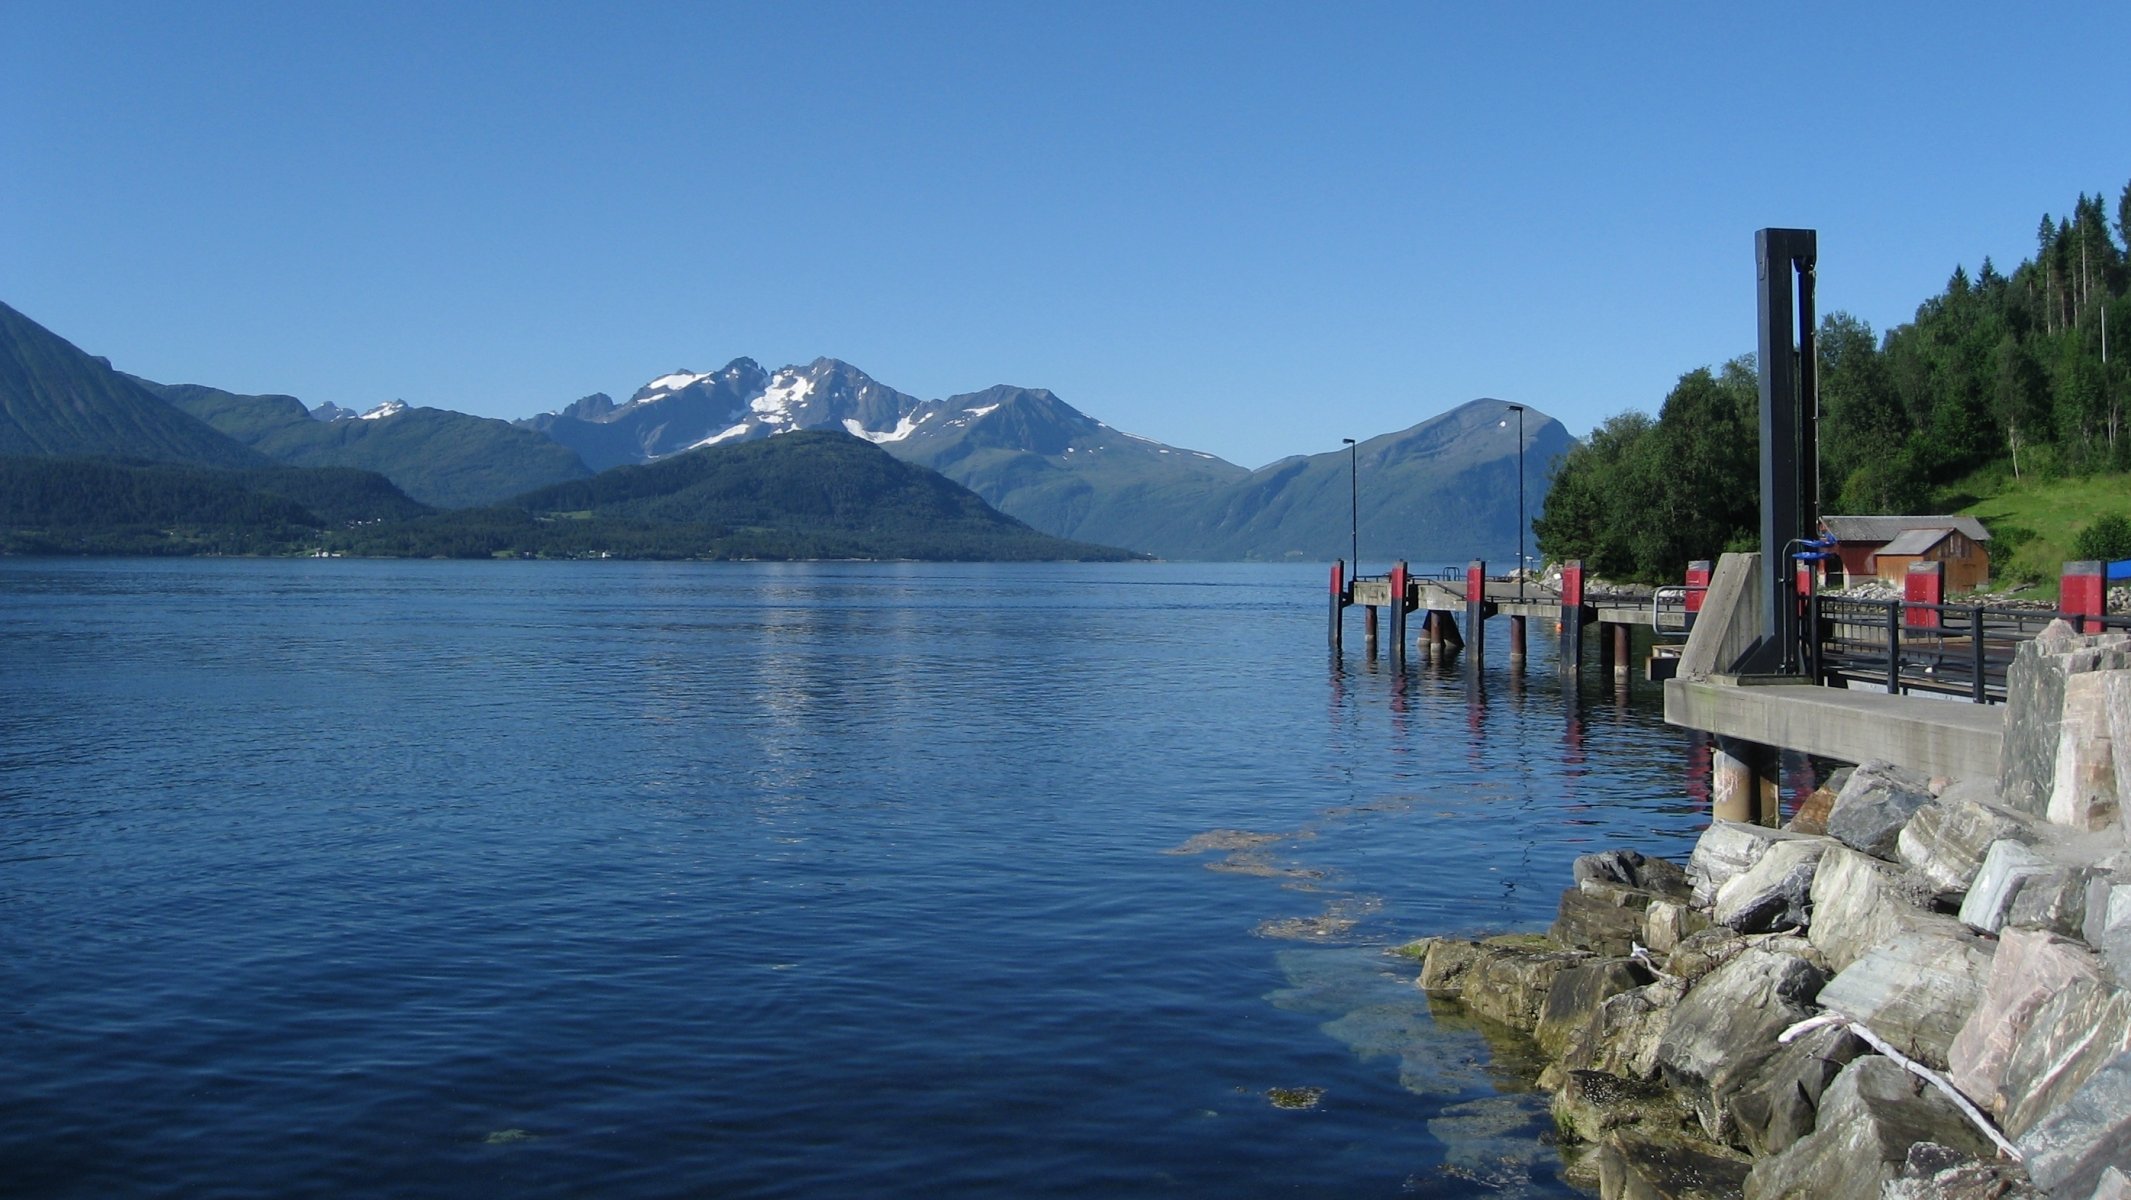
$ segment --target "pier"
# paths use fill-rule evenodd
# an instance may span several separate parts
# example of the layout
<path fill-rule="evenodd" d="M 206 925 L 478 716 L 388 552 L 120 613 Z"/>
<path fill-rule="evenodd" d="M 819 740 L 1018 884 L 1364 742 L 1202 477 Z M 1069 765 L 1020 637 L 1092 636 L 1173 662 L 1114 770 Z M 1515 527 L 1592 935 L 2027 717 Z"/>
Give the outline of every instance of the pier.
<path fill-rule="evenodd" d="M 1572 676 L 1581 670 L 1587 630 L 1599 641 L 1600 670 L 1625 682 L 1632 665 L 1633 630 L 1637 625 L 1684 630 L 1692 621 L 1692 609 L 1699 596 L 1684 589 L 1609 591 L 1602 595 L 1587 594 L 1582 563 L 1565 564 L 1558 587 L 1532 580 L 1488 575 L 1485 560 L 1475 560 L 1463 571 L 1417 576 L 1401 561 L 1384 575 L 1347 578 L 1345 562 L 1335 562 L 1331 568 L 1328 642 L 1335 653 L 1343 650 L 1347 609 L 1360 608 L 1363 614 L 1364 654 L 1373 659 L 1384 644 L 1379 631 L 1388 626 L 1388 657 L 1395 663 L 1405 663 L 1410 641 L 1420 655 L 1432 661 L 1463 651 L 1476 663 L 1485 662 L 1484 622 L 1500 616 L 1509 620 L 1509 654 L 1512 664 L 1521 665 L 1528 656 L 1530 624 L 1535 618 L 1558 632 L 1561 672 Z"/>

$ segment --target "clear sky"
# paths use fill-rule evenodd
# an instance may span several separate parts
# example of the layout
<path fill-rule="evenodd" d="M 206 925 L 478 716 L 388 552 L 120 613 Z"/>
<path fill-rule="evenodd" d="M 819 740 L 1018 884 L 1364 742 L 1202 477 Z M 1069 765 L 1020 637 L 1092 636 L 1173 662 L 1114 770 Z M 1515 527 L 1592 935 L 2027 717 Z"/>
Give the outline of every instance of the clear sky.
<path fill-rule="evenodd" d="M 365 408 L 387 399 L 515 418 L 744 355 L 771 367 L 833 355 L 924 399 L 1006 383 L 1045 387 L 1112 426 L 1252 465 L 1398 429 L 1481 394 L 1527 403 L 1582 432 L 1624 408 L 1654 409 L 1681 372 L 1753 349 L 1755 228 L 1779 224 L 1819 229 L 1821 310 L 1848 309 L 1882 331 L 1987 253 L 2006 269 L 2033 253 L 2038 220 L 2100 190 L 2111 212 L 2131 172 L 2131 4 L 1180 3 L 401 3 L 0 0 L 0 299 L 137 375 Z"/>

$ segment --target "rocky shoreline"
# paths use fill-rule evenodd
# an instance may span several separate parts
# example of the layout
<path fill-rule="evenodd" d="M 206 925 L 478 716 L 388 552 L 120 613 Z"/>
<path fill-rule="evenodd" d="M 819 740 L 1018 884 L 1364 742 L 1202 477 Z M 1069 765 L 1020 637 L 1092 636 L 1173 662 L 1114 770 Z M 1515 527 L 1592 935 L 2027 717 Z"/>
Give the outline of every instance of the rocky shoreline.
<path fill-rule="evenodd" d="M 1839 771 L 1780 829 L 1715 820 L 1683 866 L 1624 848 L 1581 857 L 1548 932 L 1485 939 L 1427 938 L 1402 949 L 1421 963 L 1418 987 L 1479 1017 L 1527 1034 L 1550 1062 L 1539 1082 L 1550 1091 L 1570 1181 L 1609 1200 L 1716 1198 L 2131 1198 L 2131 840 L 2118 799 L 2131 800 L 2131 633 L 2081 637 L 2060 621 L 2021 651 L 2012 671 L 2000 778 L 1930 780 L 1883 761 Z"/>

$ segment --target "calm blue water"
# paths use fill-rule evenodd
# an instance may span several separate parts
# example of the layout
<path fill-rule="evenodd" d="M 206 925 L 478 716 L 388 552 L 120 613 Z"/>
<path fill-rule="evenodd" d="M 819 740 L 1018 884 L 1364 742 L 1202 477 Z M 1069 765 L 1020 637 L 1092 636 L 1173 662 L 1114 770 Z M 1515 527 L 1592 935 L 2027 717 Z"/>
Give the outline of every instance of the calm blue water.
<path fill-rule="evenodd" d="M 1611 843 L 1682 855 L 1696 826 L 1687 738 L 1604 690 L 1565 704 L 1542 643 L 1521 686 L 1499 642 L 1483 676 L 1363 662 L 1357 619 L 1343 665 L 1324 651 L 1323 567 L 732 565 L 0 560 L 0 1193 L 30 1196 L 1563 1196 L 1538 1099 L 1517 1093 L 1479 1032 L 1431 1012 L 1388 946 L 1426 933 L 1539 927 L 1550 918 L 1572 856 Z M 1271 1088 L 1324 1088 L 1315 1109 L 1276 1108 Z"/>

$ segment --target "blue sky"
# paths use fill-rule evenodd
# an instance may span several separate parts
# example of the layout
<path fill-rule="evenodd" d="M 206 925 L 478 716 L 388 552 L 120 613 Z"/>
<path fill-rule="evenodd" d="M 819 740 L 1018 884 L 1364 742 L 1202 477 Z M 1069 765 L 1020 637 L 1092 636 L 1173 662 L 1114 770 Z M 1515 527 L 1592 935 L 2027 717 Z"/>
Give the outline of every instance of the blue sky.
<path fill-rule="evenodd" d="M 1253 465 L 1401 428 L 1481 394 L 1527 403 L 1582 432 L 1627 407 L 1653 411 L 1680 373 L 1753 348 L 1754 229 L 1789 224 L 1820 230 L 1822 310 L 1848 309 L 1882 331 L 1987 253 L 2006 269 L 2032 253 L 2039 216 L 2131 181 L 2131 5 L 1977 4 L 1760 6 L 1643 4 L 753 3 L 749 4 L 113 3 L 0 0 L 0 297 L 90 351 L 144 376 L 365 408 L 387 399 L 515 418 L 746 354 L 771 367 L 834 355 L 925 399 L 1006 383 L 1044 387 L 1113 426 Z"/>

